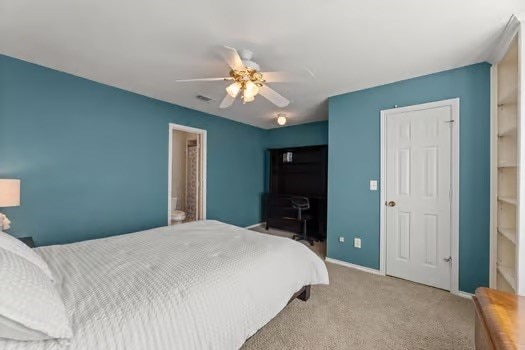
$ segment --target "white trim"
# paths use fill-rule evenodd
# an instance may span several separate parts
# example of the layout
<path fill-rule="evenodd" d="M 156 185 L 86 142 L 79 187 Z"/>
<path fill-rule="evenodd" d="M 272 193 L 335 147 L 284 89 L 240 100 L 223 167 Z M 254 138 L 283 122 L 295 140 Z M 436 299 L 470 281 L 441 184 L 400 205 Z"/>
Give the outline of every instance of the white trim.
<path fill-rule="evenodd" d="M 464 298 L 468 299 L 472 299 L 472 298 L 474 295 L 470 293 L 461 291 L 454 291 L 456 292 L 451 292 L 451 294 Z"/>
<path fill-rule="evenodd" d="M 343 261 L 331 258 L 325 257 L 325 261 L 354 269 L 358 270 L 377 275 L 385 275 L 379 270 L 378 270 L 366 267 L 359 265 L 353 264 Z"/>
<path fill-rule="evenodd" d="M 490 184 L 490 239 L 489 262 L 489 287 L 494 289 L 496 288 L 497 266 L 497 199 L 497 176 L 497 137 L 498 128 L 497 125 L 497 91 L 498 87 L 497 82 L 497 69 L 495 64 L 491 68 L 491 102 L 490 111 L 491 115 L 490 126 L 490 169 L 491 167 L 490 174 L 491 179 Z"/>
<path fill-rule="evenodd" d="M 498 39 L 488 58 L 488 63 L 495 64 L 499 63 L 506 53 L 510 46 L 519 29 L 521 17 L 524 15 L 512 15 L 509 20 L 506 26 Z"/>
<path fill-rule="evenodd" d="M 248 226 L 245 227 L 245 229 L 250 229 L 261 226 L 265 224 L 265 222 L 261 222 L 259 223 L 258 223 Z"/>
<path fill-rule="evenodd" d="M 450 292 L 455 293 L 459 291 L 459 198 L 460 146 L 460 98 L 455 98 L 446 100 L 439 101 L 404 107 L 385 110 L 381 111 L 380 118 L 381 146 L 380 144 L 381 156 L 380 199 L 380 272 L 386 275 L 386 213 L 385 209 L 386 193 L 386 118 L 388 115 L 413 111 L 450 106 L 454 123 L 452 130 L 451 151 L 451 188 L 452 192 L 451 211 L 451 256 L 452 258 Z"/>
<path fill-rule="evenodd" d="M 347 262 L 331 258 L 325 257 L 325 261 L 350 268 L 365 272 L 376 275 L 385 276 L 387 276 L 379 270 L 374 269 L 365 267 L 364 266 L 352 264 Z M 457 296 L 468 299 L 470 299 L 475 295 L 470 293 L 457 290 L 459 291 L 451 291 L 450 293 Z"/>
<path fill-rule="evenodd" d="M 525 16 L 521 16 L 518 21 L 522 22 L 518 35 L 518 103 L 517 107 L 518 133 L 518 148 L 517 152 L 518 168 L 518 178 L 517 182 L 518 192 L 517 197 L 518 205 L 517 212 L 518 220 L 516 226 L 516 255 L 515 259 L 516 269 L 516 287 L 515 292 L 519 295 L 525 295 L 525 244 L 524 240 L 525 236 L 525 205 L 522 204 L 525 198 L 525 174 L 522 165 L 525 164 L 525 153 L 523 150 L 525 139 L 525 110 L 524 106 L 525 100 L 525 86 L 523 85 L 525 81 L 525 42 L 524 38 L 525 32 L 523 25 L 525 21 Z"/>
<path fill-rule="evenodd" d="M 207 194 L 207 131 L 205 130 L 172 123 L 169 123 L 169 131 L 168 178 L 168 216 L 167 220 L 169 226 L 171 223 L 171 214 L 172 168 L 172 153 L 173 131 L 177 130 L 185 132 L 199 134 L 201 137 L 201 146 L 200 150 L 201 154 L 201 173 L 200 171 L 201 179 L 201 185 L 202 187 L 200 200 L 202 212 L 202 219 L 205 220 L 207 216 L 206 213 L 207 206 L 206 202 Z"/>

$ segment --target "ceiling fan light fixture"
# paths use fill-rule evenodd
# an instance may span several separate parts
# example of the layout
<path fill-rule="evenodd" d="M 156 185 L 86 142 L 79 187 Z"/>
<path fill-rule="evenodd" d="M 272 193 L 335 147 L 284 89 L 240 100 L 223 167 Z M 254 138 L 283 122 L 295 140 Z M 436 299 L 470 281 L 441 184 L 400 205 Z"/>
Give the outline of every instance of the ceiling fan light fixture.
<path fill-rule="evenodd" d="M 233 98 L 235 98 L 239 93 L 242 87 L 240 83 L 236 82 L 234 83 L 233 83 L 226 88 L 226 92 Z"/>
<path fill-rule="evenodd" d="M 254 101 L 255 97 L 254 95 L 251 95 L 247 93 L 247 90 L 244 90 L 243 99 L 243 103 L 246 103 Z"/>
<path fill-rule="evenodd" d="M 247 81 L 244 88 L 244 95 L 246 98 L 246 95 L 254 97 L 258 94 L 259 90 L 259 88 L 256 84 L 251 81 Z"/>
<path fill-rule="evenodd" d="M 286 124 L 287 120 L 284 113 L 279 113 L 278 115 L 277 122 L 280 126 L 284 126 Z"/>

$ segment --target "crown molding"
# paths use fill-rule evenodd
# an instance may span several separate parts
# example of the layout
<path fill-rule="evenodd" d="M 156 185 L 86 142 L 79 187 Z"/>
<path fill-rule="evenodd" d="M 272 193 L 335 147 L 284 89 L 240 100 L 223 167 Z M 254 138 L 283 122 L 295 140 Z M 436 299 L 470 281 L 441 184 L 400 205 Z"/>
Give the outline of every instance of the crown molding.
<path fill-rule="evenodd" d="M 503 57 L 507 51 L 512 41 L 518 32 L 520 27 L 520 23 L 524 21 L 525 15 L 521 14 L 519 15 L 512 15 L 504 29 L 502 33 L 499 37 L 493 49 L 492 49 L 488 59 L 488 62 L 492 64 L 497 64 Z"/>

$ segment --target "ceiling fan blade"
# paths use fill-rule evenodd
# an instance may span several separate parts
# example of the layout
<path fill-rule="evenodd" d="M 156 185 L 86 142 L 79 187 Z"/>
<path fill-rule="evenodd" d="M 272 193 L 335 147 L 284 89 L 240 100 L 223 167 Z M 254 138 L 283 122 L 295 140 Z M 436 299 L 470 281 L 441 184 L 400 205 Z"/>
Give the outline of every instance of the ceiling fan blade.
<path fill-rule="evenodd" d="M 220 105 L 221 110 L 222 109 L 230 107 L 233 103 L 235 99 L 228 94 L 226 94 L 225 98 L 223 100 Z"/>
<path fill-rule="evenodd" d="M 278 93 L 274 90 L 270 88 L 266 85 L 263 85 L 259 90 L 259 94 L 261 95 L 277 106 L 281 108 L 283 108 L 289 105 L 290 101 Z"/>
<path fill-rule="evenodd" d="M 286 82 L 300 82 L 308 80 L 313 77 L 307 72 L 293 72 L 275 71 L 273 72 L 261 72 L 263 79 L 267 82 L 277 83 Z"/>
<path fill-rule="evenodd" d="M 236 70 L 242 70 L 245 68 L 239 55 L 236 49 L 226 46 L 224 46 L 221 51 L 222 56 L 223 58 L 230 67 L 231 69 Z"/>
<path fill-rule="evenodd" d="M 186 79 L 176 80 L 176 82 L 190 82 L 209 81 L 225 81 L 232 80 L 232 78 L 230 77 L 222 77 L 218 78 L 204 78 L 190 79 Z"/>

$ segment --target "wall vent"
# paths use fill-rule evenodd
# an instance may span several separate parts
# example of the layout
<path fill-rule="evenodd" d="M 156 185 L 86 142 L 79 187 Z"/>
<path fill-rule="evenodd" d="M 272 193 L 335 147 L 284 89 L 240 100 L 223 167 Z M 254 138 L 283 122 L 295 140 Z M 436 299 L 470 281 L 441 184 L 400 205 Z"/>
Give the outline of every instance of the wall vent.
<path fill-rule="evenodd" d="M 202 95 L 197 95 L 196 98 L 204 102 L 209 103 L 211 101 L 213 101 L 213 99 L 209 97 Z"/>

